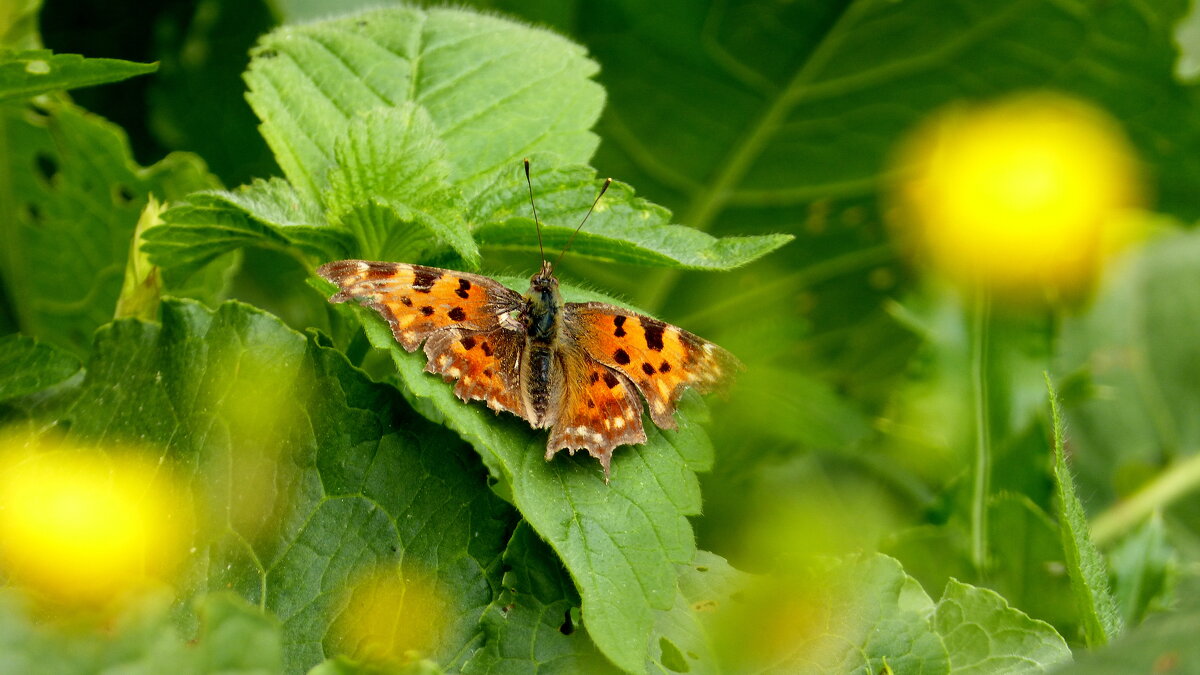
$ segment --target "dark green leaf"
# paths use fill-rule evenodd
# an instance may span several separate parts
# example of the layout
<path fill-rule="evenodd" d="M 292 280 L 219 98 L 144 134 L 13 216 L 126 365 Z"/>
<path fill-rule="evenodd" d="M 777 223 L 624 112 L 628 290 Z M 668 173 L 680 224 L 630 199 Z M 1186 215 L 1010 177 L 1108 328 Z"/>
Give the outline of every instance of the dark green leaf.
<path fill-rule="evenodd" d="M 1114 579 L 1113 592 L 1125 624 L 1131 626 L 1139 625 L 1150 613 L 1164 610 L 1172 605 L 1177 567 L 1175 552 L 1167 540 L 1167 532 L 1161 517 L 1157 513 L 1122 541 L 1108 556 Z"/>
<path fill-rule="evenodd" d="M 453 435 L 418 418 L 391 388 L 371 383 L 340 354 L 286 328 L 278 319 L 233 302 L 211 311 L 191 302 L 168 300 L 163 303 L 162 326 L 129 320 L 116 322 L 100 331 L 76 399 L 62 412 L 43 411 L 44 416 L 70 425 L 70 436 L 101 447 L 135 443 L 163 461 L 165 469 L 187 480 L 203 498 L 198 507 L 206 524 L 196 536 L 182 583 L 185 594 L 226 587 L 270 611 L 282 622 L 285 667 L 294 672 L 359 647 L 353 636 L 337 627 L 363 615 L 366 598 L 350 593 L 360 578 L 376 569 L 409 583 L 426 577 L 441 617 L 407 614 L 408 620 L 427 623 L 437 632 L 431 657 L 448 666 L 465 661 L 478 641 L 479 621 L 499 580 L 500 557 L 512 512 L 487 489 L 478 460 Z"/>
<path fill-rule="evenodd" d="M 502 580 L 503 590 L 489 608 L 483 619 L 485 645 L 463 669 L 469 675 L 535 673 L 545 674 L 606 673 L 615 670 L 597 651 L 580 619 L 578 595 L 569 577 L 552 550 L 542 542 L 527 524 L 521 523 L 516 529 L 504 554 L 504 564 L 508 569 Z"/>
<path fill-rule="evenodd" d="M 77 88 L 118 81 L 139 75 L 154 72 L 158 65 L 100 58 L 88 58 L 75 54 L 54 54 L 50 50 L 6 51 L 0 50 L 0 100 L 27 98 L 54 91 Z"/>
<path fill-rule="evenodd" d="M 80 363 L 75 357 L 51 346 L 21 335 L 0 336 L 0 401 L 18 397 L 37 392 L 64 381 L 80 369 Z"/>
<path fill-rule="evenodd" d="M 0 156 L 6 170 L 0 173 L 0 212 L 11 214 L 0 229 L 0 275 L 12 301 L 21 332 L 80 352 L 88 345 L 93 331 L 113 316 L 136 223 L 149 193 L 163 200 L 175 199 L 190 191 L 215 185 L 200 159 L 192 155 L 177 153 L 146 169 L 133 163 L 124 133 L 118 128 L 67 103 L 49 103 L 45 107 L 0 105 L 0 134 L 8 150 Z"/>
<path fill-rule="evenodd" d="M 1054 474 L 1057 497 L 1056 506 L 1066 565 L 1085 637 L 1089 646 L 1099 646 L 1108 643 L 1121 632 L 1122 624 L 1115 602 L 1109 590 L 1106 566 L 1091 538 L 1086 514 L 1076 494 L 1074 480 L 1066 463 L 1064 448 L 1064 433 L 1057 394 L 1047 373 L 1045 379 L 1049 394 L 1053 424 L 1054 444 Z"/>

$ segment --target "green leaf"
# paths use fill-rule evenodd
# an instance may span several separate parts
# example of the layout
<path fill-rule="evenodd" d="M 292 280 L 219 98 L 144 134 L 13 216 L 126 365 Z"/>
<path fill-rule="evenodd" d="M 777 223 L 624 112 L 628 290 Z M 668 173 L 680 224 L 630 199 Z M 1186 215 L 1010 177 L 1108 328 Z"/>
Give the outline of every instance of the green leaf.
<path fill-rule="evenodd" d="M 1094 647 L 1105 644 L 1121 633 L 1122 625 L 1115 601 L 1109 591 L 1106 566 L 1090 536 L 1088 521 L 1082 505 L 1075 491 L 1074 480 L 1066 463 L 1064 448 L 1064 433 L 1057 394 L 1047 373 L 1045 378 L 1050 400 L 1054 437 L 1054 474 L 1057 500 L 1056 506 L 1066 565 L 1087 645 Z"/>
<path fill-rule="evenodd" d="M 331 21 L 282 27 L 263 38 L 256 47 L 246 79 L 250 89 L 248 99 L 262 122 L 261 130 L 289 181 L 304 195 L 316 201 L 328 185 L 326 173 L 335 162 L 335 146 L 357 114 L 373 109 L 411 103 L 424 109 L 445 146 L 451 181 L 469 201 L 498 169 L 513 164 L 514 159 L 537 152 L 553 153 L 566 163 L 586 162 L 599 141 L 589 130 L 599 115 L 604 93 L 590 78 L 598 69 L 579 46 L 549 32 L 493 17 L 454 9 L 395 8 L 363 13 Z"/>
<path fill-rule="evenodd" d="M 707 672 L 719 661 L 713 632 L 715 628 L 711 619 L 730 606 L 735 596 L 746 588 L 750 577 L 734 568 L 723 558 L 711 552 L 698 550 L 692 562 L 679 567 L 679 590 L 673 610 L 660 615 L 656 627 L 657 641 L 652 641 L 646 671 L 666 674 L 685 672 Z"/>
<path fill-rule="evenodd" d="M 162 673 L 221 673 L 252 675 L 283 672 L 283 654 L 279 622 L 227 592 L 201 596 L 194 602 L 197 627 L 194 634 L 180 631 L 172 622 L 165 602 L 144 602 L 126 610 L 107 629 L 67 631 L 34 617 L 23 598 L 9 591 L 0 595 L 0 670 L 7 672 L 34 672 L 75 673 L 118 672 L 136 675 Z"/>
<path fill-rule="evenodd" d="M 1065 406 L 1072 431 L 1073 463 L 1082 489 L 1101 505 L 1128 497 L 1145 484 L 1196 457 L 1196 448 L 1200 448 L 1200 421 L 1194 413 L 1200 403 L 1200 344 L 1192 322 L 1200 308 L 1200 233 L 1169 230 L 1116 265 L 1088 311 L 1064 320 L 1058 355 L 1059 372 L 1071 374 L 1063 379 Z M 1106 543 L 1133 529 L 1151 514 L 1143 508 L 1111 527 L 1098 516 L 1096 536 Z M 1142 502 L 1142 507 L 1159 508 L 1167 504 L 1161 498 Z M 1196 484 L 1194 477 L 1179 482 L 1183 491 Z"/>
<path fill-rule="evenodd" d="M 0 48 L 7 48 L 21 50 L 35 49 L 41 47 L 41 41 L 37 26 L 38 12 L 42 4 L 41 0 L 15 0 L 6 5 L 5 15 L 0 15 Z"/>
<path fill-rule="evenodd" d="M 165 201 L 214 184 L 198 157 L 175 152 L 151 167 L 141 168 L 132 161 L 126 137 L 120 129 L 69 104 L 56 102 L 43 105 L 0 105 L 0 212 L 12 214 L 0 228 L 0 277 L 12 300 L 20 331 L 80 353 L 90 341 L 92 332 L 113 316 L 136 223 L 150 193 Z M 168 275 L 167 290 L 180 286 Z"/>
<path fill-rule="evenodd" d="M 1150 613 L 1167 609 L 1173 604 L 1176 571 L 1177 566 L 1174 549 L 1167 541 L 1167 532 L 1160 514 L 1155 514 L 1111 551 L 1108 557 L 1114 580 L 1113 592 L 1125 625 L 1134 626 L 1142 622 Z"/>
<path fill-rule="evenodd" d="M 1193 609 L 1176 613 L 1154 617 L 1138 628 L 1129 632 L 1105 648 L 1081 654 L 1074 665 L 1057 671 L 1058 675 L 1127 675 L 1131 673 L 1187 673 L 1200 659 L 1200 641 L 1196 640 L 1196 626 L 1200 619 L 1200 612 Z"/>
<path fill-rule="evenodd" d="M 934 613 L 933 622 L 935 628 L 942 637 L 950 656 L 950 669 L 956 675 L 978 675 L 998 673 L 1024 673 L 1049 672 L 1056 666 L 1071 662 L 1071 651 L 1063 639 L 1049 624 L 1031 619 L 1020 611 L 1009 606 L 1004 598 L 991 590 L 974 587 L 952 579 L 947 585 Z"/>
<path fill-rule="evenodd" d="M 22 335 L 16 334 L 0 337 L 0 401 L 6 400 L 37 392 L 64 381 L 80 370 L 81 365 L 75 357 L 58 349 Z"/>
<path fill-rule="evenodd" d="M 763 578 L 742 594 L 743 600 L 716 621 L 724 668 L 730 672 L 845 673 L 858 672 L 880 673 L 887 664 L 895 673 L 950 673 L 950 657 L 940 636 L 934 631 L 931 621 L 936 607 L 914 579 L 906 575 L 898 562 L 880 553 L 840 559 L 825 559 L 789 565 L 787 572 Z"/>
<path fill-rule="evenodd" d="M 554 553 L 525 523 L 520 523 L 511 537 L 504 555 L 504 563 L 507 568 L 502 581 L 502 590 L 483 617 L 483 627 L 486 635 L 484 647 L 473 656 L 464 669 L 467 675 L 490 673 L 500 674 L 535 673 L 604 673 L 615 671 L 597 651 L 584 626 L 580 625 L 579 598 L 569 577 Z"/>
<path fill-rule="evenodd" d="M 100 447 L 134 444 L 163 462 L 163 468 L 195 487 L 202 523 L 180 582 L 184 595 L 215 588 L 230 589 L 280 618 L 286 670 L 294 672 L 361 647 L 348 626 L 358 620 L 386 626 L 404 618 L 431 627 L 432 658 L 449 667 L 464 662 L 479 641 L 479 621 L 499 581 L 499 562 L 513 512 L 487 489 L 483 470 L 472 452 L 450 433 L 417 417 L 392 388 L 370 382 L 337 352 L 286 328 L 278 319 L 238 303 L 226 303 L 213 311 L 191 302 L 167 299 L 163 302 L 161 326 L 125 319 L 101 329 L 76 397 L 65 409 L 42 411 L 44 419 L 70 428 L 69 437 Z M 402 606 L 373 610 L 357 583 L 375 573 L 400 580 L 426 579 L 433 610 L 427 615 Z M 391 611 L 386 620 L 369 611 Z"/>
<path fill-rule="evenodd" d="M 632 187 L 620 182 L 613 182 L 573 242 L 571 252 L 602 260 L 640 265 L 707 270 L 729 270 L 746 264 L 790 242 L 794 237 L 785 234 L 760 236 L 715 238 L 693 228 L 670 224 L 671 212 L 635 196 Z M 542 223 L 542 240 L 547 253 L 562 250 L 594 201 L 599 187 L 594 170 L 583 166 L 536 168 L 532 174 L 534 193 Z M 479 195 L 472 207 L 472 221 L 483 224 L 475 232 L 476 239 L 484 246 L 538 252 L 537 239 L 521 167 L 503 167 L 490 188 Z"/>
<path fill-rule="evenodd" d="M 450 245 L 471 268 L 479 267 L 479 251 L 466 226 L 461 195 L 448 181 L 452 169 L 446 160 L 446 146 L 438 139 L 437 130 L 425 109 L 415 104 L 406 102 L 393 109 L 378 109 L 367 111 L 352 119 L 347 132 L 335 145 L 336 166 L 329 173 L 330 190 L 324 204 L 334 220 L 355 234 L 358 241 L 357 257 L 384 260 L 416 260 L 439 243 Z"/>
<path fill-rule="evenodd" d="M 509 415 L 497 416 L 481 405 L 468 405 L 457 399 L 449 386 L 424 372 L 425 354 L 404 352 L 378 313 L 353 305 L 371 343 L 391 355 L 406 389 L 475 447 L 493 474 L 510 487 L 513 503 L 536 532 L 556 551 L 576 582 L 582 601 L 582 612 L 590 635 L 604 654 L 624 670 L 638 673 L 644 668 L 657 614 L 675 607 L 677 565 L 691 562 L 696 548 L 687 516 L 699 513 L 700 497 L 696 473 L 711 466 L 712 449 L 706 436 L 691 420 L 700 405 L 695 397 L 686 397 L 680 407 L 678 431 L 660 430 L 648 424 L 646 445 L 621 449 L 614 454 L 611 485 L 605 483 L 599 464 L 589 457 L 558 457 L 550 463 L 544 460 L 546 432 L 531 430 L 526 422 Z M 568 301 L 605 298 L 564 287 L 563 294 Z"/>
<path fill-rule="evenodd" d="M 297 258 L 306 267 L 326 260 L 344 258 L 352 254 L 354 246 L 350 233 L 327 224 L 319 205 L 306 199 L 282 179 L 259 180 L 231 191 L 208 191 L 191 194 L 163 214 L 164 224 L 143 234 L 143 249 L 154 264 L 167 268 L 176 268 L 185 274 L 201 267 L 217 257 L 246 246 L 255 246 L 277 250 Z"/>
<path fill-rule="evenodd" d="M 114 82 L 155 71 L 158 64 L 145 64 L 106 58 L 88 58 L 75 54 L 55 54 L 49 50 L 0 51 L 0 101 L 27 98 L 50 92 Z"/>

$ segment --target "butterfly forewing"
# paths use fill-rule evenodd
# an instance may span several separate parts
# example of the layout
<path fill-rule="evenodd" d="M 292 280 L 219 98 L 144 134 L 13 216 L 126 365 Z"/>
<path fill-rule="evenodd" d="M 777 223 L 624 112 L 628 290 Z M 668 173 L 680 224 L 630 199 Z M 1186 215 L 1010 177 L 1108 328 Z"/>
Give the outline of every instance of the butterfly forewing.
<path fill-rule="evenodd" d="M 677 427 L 673 417 L 679 399 L 689 386 L 702 393 L 718 388 L 741 366 L 736 358 L 716 345 L 672 325 L 612 305 L 592 303 L 566 303 L 567 326 L 579 326 L 573 337 L 588 355 L 602 364 L 619 370 L 634 383 L 646 399 L 652 420 L 660 427 L 671 429 Z"/>
<path fill-rule="evenodd" d="M 414 351 L 425 339 L 438 330 L 456 328 L 465 331 L 491 331 L 499 326 L 505 315 L 518 310 L 523 302 L 520 295 L 489 278 L 478 275 L 410 264 L 346 260 L 325 264 L 316 273 L 340 287 L 340 291 L 331 298 L 332 302 L 356 301 L 377 311 L 387 320 L 397 341 L 408 351 Z"/>

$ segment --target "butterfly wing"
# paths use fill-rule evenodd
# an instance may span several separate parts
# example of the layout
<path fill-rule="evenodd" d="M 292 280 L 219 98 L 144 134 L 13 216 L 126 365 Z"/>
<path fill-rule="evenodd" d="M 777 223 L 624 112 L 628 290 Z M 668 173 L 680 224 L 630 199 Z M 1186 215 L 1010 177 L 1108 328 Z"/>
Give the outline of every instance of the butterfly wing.
<path fill-rule="evenodd" d="M 318 274 L 338 286 L 340 290 L 330 298 L 331 302 L 356 301 L 379 312 L 388 322 L 396 340 L 409 352 L 415 351 L 424 341 L 428 362 L 426 370 L 457 381 L 454 392 L 464 400 L 485 400 L 493 410 L 507 410 L 524 417 L 517 372 L 524 336 L 513 318 L 524 302 L 520 295 L 492 279 L 478 275 L 411 264 L 354 260 L 326 263 L 317 269 Z"/>
<path fill-rule="evenodd" d="M 661 428 L 673 429 L 677 426 L 673 417 L 679 399 L 687 388 L 691 387 L 702 393 L 713 390 L 728 380 L 741 366 L 737 359 L 724 349 L 675 326 L 609 304 L 590 302 L 586 303 L 567 303 L 565 307 L 565 325 L 587 355 L 604 366 L 617 370 L 631 381 L 646 399 L 652 420 Z"/>
<path fill-rule="evenodd" d="M 548 439 L 546 458 L 550 459 L 559 449 L 584 450 L 599 460 L 607 477 L 613 450 L 619 445 L 644 443 L 647 438 L 642 425 L 642 403 L 629 378 L 619 371 L 597 362 L 578 350 L 562 352 L 566 382 L 563 404 Z"/>

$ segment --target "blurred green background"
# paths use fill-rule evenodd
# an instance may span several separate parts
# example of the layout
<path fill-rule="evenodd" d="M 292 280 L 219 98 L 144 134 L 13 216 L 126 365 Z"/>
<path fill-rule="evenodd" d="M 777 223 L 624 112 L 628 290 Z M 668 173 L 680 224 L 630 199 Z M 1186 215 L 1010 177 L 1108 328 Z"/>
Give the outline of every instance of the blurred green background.
<path fill-rule="evenodd" d="M 1200 210 L 1200 97 L 1194 84 L 1200 33 L 1187 2 L 890 2 L 621 0 L 612 2 L 468 2 L 554 29 L 588 47 L 608 95 L 594 167 L 673 211 L 675 221 L 716 235 L 790 233 L 798 239 L 767 258 L 729 274 L 664 271 L 566 258 L 559 278 L 607 292 L 731 349 L 748 367 L 729 398 L 711 400 L 716 466 L 703 479 L 705 514 L 694 521 L 701 546 L 753 571 L 791 553 L 879 549 L 896 556 L 928 588 L 939 589 L 950 576 L 998 589 L 1013 605 L 1079 639 L 1056 543 L 1044 369 L 1058 381 L 1068 410 L 1069 451 L 1088 513 L 1108 526 L 1099 542 L 1111 555 L 1125 619 L 1135 622 L 1153 608 L 1192 601 L 1186 591 L 1200 559 L 1200 506 L 1186 462 L 1200 446 L 1200 242 L 1188 229 Z M 910 266 L 889 241 L 882 198 L 888 188 L 888 160 L 903 133 L 946 104 L 1047 88 L 1087 100 L 1116 118 L 1142 158 L 1152 195 L 1153 239 L 1108 271 L 1093 300 L 997 319 L 986 350 L 993 457 L 989 563 L 972 563 L 968 533 L 972 436 L 970 318 L 959 295 Z M 139 164 L 151 165 L 173 150 L 195 151 L 227 188 L 279 173 L 244 97 L 248 50 L 260 35 L 281 22 L 310 20 L 366 2 L 48 0 L 40 14 L 45 47 L 61 52 L 161 63 L 157 74 L 71 93 L 75 102 L 123 127 Z M 230 295 L 267 309 L 299 328 L 322 324 L 325 308 L 303 284 L 309 272 L 280 254 L 248 249 Z M 530 273 L 537 264 L 528 255 L 484 249 L 484 274 Z M 1126 516 L 1116 504 L 1141 490 L 1150 493 L 1150 506 Z M 1152 549 L 1145 515 L 1161 512 L 1166 532 Z M 14 313 L 0 303 L 0 332 L 19 330 Z M 1138 560 L 1132 582 L 1121 556 Z"/>

